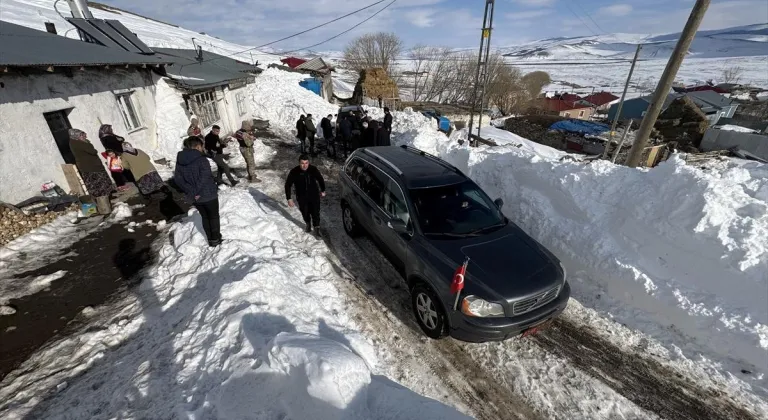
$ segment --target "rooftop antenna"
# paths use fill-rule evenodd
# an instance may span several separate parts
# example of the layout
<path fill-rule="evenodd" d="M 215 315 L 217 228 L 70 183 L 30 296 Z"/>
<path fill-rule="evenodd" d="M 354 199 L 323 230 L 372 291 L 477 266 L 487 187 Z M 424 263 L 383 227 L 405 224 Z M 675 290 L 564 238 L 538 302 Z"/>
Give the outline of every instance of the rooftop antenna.
<path fill-rule="evenodd" d="M 203 52 L 202 47 L 201 45 L 197 45 L 195 41 L 197 39 L 193 37 L 192 40 L 193 45 L 195 50 L 196 50 L 196 55 L 195 59 L 199 62 L 203 62 Z"/>

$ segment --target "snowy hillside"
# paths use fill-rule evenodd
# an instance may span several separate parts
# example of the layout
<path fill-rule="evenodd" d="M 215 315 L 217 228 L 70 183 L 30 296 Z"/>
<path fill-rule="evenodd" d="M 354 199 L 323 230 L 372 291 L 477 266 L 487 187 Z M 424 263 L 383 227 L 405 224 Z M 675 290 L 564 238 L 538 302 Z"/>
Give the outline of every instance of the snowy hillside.
<path fill-rule="evenodd" d="M 551 38 L 515 46 L 502 47 L 498 50 L 513 60 L 526 59 L 534 59 L 550 61 L 564 60 L 631 59 L 639 42 L 645 45 L 641 53 L 641 58 L 648 59 L 656 58 L 661 59 L 670 57 L 680 33 L 655 36 L 636 34 L 612 34 L 564 38 Z M 713 58 L 763 56 L 768 55 L 768 24 L 751 25 L 718 30 L 702 31 L 698 32 L 690 48 L 690 58 Z"/>
<path fill-rule="evenodd" d="M 111 8 L 107 6 L 91 6 L 91 11 L 96 19 L 119 19 L 125 26 L 138 35 L 141 40 L 151 47 L 194 49 L 192 38 L 206 50 L 223 55 L 235 54 L 233 58 L 246 62 L 257 62 L 264 64 L 279 61 L 280 56 L 270 54 L 271 50 L 266 48 L 262 51 L 252 51 L 236 54 L 251 47 L 232 43 L 188 29 L 140 16 L 124 11 Z M 74 27 L 64 20 L 54 9 L 54 0 L 1 0 L 0 5 L 0 19 L 20 25 L 43 31 L 45 30 L 44 22 L 55 22 L 58 33 L 69 38 L 77 39 L 78 35 Z M 64 17 L 72 17 L 67 2 L 61 1 L 55 6 Z"/>

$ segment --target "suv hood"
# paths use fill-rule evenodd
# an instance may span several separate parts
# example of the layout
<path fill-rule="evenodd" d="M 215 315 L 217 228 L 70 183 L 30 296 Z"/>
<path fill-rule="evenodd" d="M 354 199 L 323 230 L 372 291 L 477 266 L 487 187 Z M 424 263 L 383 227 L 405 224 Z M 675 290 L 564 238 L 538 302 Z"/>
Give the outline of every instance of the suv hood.
<path fill-rule="evenodd" d="M 466 288 L 480 287 L 491 297 L 501 301 L 508 301 L 547 290 L 563 282 L 563 274 L 557 260 L 547 254 L 539 244 L 513 223 L 509 223 L 506 227 L 488 235 L 457 240 L 448 240 L 432 241 L 433 245 L 458 267 L 466 257 L 470 258 L 467 274 Z"/>

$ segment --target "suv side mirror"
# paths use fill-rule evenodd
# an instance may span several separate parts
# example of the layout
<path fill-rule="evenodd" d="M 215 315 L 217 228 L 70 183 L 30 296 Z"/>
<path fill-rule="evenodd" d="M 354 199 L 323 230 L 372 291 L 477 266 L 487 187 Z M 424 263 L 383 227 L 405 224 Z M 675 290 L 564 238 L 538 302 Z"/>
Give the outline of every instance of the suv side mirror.
<path fill-rule="evenodd" d="M 406 223 L 399 219 L 393 218 L 388 222 L 387 226 L 394 231 L 399 234 L 405 234 L 409 233 L 407 227 Z"/>
<path fill-rule="evenodd" d="M 501 210 L 502 208 L 504 203 L 502 199 L 500 198 L 496 198 L 498 199 L 494 200 L 494 204 Z"/>

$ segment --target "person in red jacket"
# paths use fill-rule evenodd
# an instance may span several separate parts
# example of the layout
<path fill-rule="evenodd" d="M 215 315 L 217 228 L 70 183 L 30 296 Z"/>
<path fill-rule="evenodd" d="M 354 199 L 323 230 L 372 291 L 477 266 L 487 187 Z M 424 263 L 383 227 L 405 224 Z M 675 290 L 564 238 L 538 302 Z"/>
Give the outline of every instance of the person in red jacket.
<path fill-rule="evenodd" d="M 124 169 L 120 158 L 115 151 L 110 149 L 102 153 L 102 155 L 107 161 L 107 166 L 109 171 L 117 187 L 117 191 L 124 191 L 130 188 L 130 187 L 126 185 L 126 178 L 124 174 Z"/>

